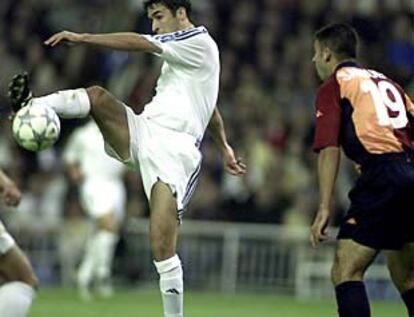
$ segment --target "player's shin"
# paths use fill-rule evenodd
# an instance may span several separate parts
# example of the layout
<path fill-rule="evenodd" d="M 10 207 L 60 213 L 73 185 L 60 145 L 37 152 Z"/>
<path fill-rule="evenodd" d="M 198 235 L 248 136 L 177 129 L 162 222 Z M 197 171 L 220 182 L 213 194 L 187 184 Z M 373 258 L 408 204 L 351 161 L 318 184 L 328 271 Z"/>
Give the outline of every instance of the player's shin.
<path fill-rule="evenodd" d="M 339 317 L 370 317 L 370 308 L 368 298 L 364 284 L 362 281 L 348 281 L 340 284 L 335 287 L 336 296 L 338 308 Z"/>
<path fill-rule="evenodd" d="M 33 300 L 35 296 L 35 291 L 32 286 L 22 282 L 13 282 L 7 283 L 0 287 L 0 316 L 15 317 L 24 317 L 28 316 L 29 310 L 31 306 Z"/>
<path fill-rule="evenodd" d="M 69 119 L 74 118 L 81 118 L 85 117 L 89 114 L 90 108 L 90 101 L 87 93 L 85 89 L 81 88 L 80 89 L 60 91 L 49 95 L 32 99 L 30 104 L 32 105 L 39 104 L 45 106 L 51 107 L 60 117 Z"/>
<path fill-rule="evenodd" d="M 401 296 L 407 308 L 408 314 L 409 317 L 414 317 L 414 289 L 411 289 L 401 294 Z"/>
<path fill-rule="evenodd" d="M 183 284 L 183 273 L 180 259 L 179 259 L 178 255 L 173 256 L 173 257 L 163 261 L 157 262 L 153 261 L 160 276 L 160 280 L 159 283 L 163 301 L 164 311 L 164 317 L 183 317 L 183 293 L 184 289 Z"/>

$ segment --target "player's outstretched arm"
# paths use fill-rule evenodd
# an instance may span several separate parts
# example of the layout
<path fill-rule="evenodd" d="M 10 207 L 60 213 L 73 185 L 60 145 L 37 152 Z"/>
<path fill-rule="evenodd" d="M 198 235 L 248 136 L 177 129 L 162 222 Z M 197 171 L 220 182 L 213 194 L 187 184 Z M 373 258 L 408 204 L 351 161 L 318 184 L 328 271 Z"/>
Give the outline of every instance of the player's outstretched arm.
<path fill-rule="evenodd" d="M 67 31 L 63 31 L 53 35 L 43 43 L 46 45 L 53 47 L 64 42 L 95 45 L 109 48 L 117 50 L 146 52 L 151 53 L 162 53 L 161 47 L 160 48 L 149 41 L 143 36 L 137 33 L 129 32 L 101 34 L 78 33 Z"/>
<path fill-rule="evenodd" d="M 21 193 L 14 182 L 1 170 L 0 171 L 0 194 L 2 199 L 6 205 L 11 206 L 17 206 L 19 203 L 21 199 Z"/>
<path fill-rule="evenodd" d="M 233 148 L 228 144 L 224 126 L 223 120 L 219 111 L 216 107 L 210 120 L 208 127 L 208 131 L 219 148 L 223 158 L 225 168 L 227 172 L 235 176 L 242 175 L 246 174 L 246 165 L 242 161 L 240 157 L 236 159 Z"/>
<path fill-rule="evenodd" d="M 327 228 L 330 216 L 330 205 L 334 187 L 339 167 L 340 157 L 340 149 L 337 147 L 328 147 L 321 150 L 318 157 L 318 174 L 320 198 L 319 199 L 319 208 L 311 228 L 311 242 L 313 247 L 316 247 L 320 242 L 325 241 L 328 237 L 327 232 Z"/>

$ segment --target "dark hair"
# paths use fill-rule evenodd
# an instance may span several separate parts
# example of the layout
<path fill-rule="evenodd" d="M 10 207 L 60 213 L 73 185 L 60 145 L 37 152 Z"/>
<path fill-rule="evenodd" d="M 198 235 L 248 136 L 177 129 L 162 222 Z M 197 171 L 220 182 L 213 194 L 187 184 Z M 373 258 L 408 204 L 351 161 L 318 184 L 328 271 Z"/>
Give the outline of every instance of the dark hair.
<path fill-rule="evenodd" d="M 161 4 L 165 6 L 175 15 L 178 9 L 181 7 L 185 8 L 187 13 L 187 16 L 190 17 L 191 12 L 192 8 L 191 4 L 189 0 L 148 0 L 144 2 L 144 7 L 147 11 L 149 7 L 155 4 Z"/>
<path fill-rule="evenodd" d="M 315 38 L 320 44 L 329 48 L 336 54 L 340 57 L 345 58 L 357 58 L 358 41 L 359 43 L 358 35 L 355 29 L 351 26 L 347 24 L 331 24 L 322 28 L 315 33 Z"/>

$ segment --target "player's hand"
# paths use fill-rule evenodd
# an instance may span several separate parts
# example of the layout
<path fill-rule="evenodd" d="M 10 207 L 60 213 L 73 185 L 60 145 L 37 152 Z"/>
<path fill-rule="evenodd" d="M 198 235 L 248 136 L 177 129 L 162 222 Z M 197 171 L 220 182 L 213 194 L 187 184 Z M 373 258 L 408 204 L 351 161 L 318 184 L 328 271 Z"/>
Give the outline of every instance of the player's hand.
<path fill-rule="evenodd" d="M 6 181 L 2 188 L 0 192 L 1 197 L 4 203 L 8 206 L 16 206 L 20 203 L 21 197 L 22 196 L 20 190 L 19 190 L 14 182 L 10 180 L 9 180 L 7 181 Z"/>
<path fill-rule="evenodd" d="M 326 209 L 319 209 L 317 214 L 311 227 L 311 233 L 310 240 L 313 247 L 316 247 L 319 243 L 324 241 L 328 239 L 328 230 L 327 230 L 329 219 L 330 212 Z"/>
<path fill-rule="evenodd" d="M 236 176 L 240 176 L 245 174 L 246 172 L 246 166 L 242 161 L 240 157 L 236 159 L 234 152 L 231 146 L 227 145 L 226 145 L 222 152 L 225 170 L 230 174 Z"/>
<path fill-rule="evenodd" d="M 53 35 L 48 39 L 44 42 L 45 45 L 53 47 L 60 43 L 65 42 L 74 43 L 78 43 L 82 41 L 84 35 L 73 32 L 67 31 L 63 31 Z"/>

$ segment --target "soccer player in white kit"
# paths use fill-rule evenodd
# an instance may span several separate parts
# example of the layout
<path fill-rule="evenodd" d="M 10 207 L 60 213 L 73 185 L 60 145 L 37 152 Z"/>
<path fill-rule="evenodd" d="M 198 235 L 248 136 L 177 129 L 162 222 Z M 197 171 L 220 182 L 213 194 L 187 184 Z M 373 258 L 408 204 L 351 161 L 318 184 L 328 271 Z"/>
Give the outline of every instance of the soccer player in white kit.
<path fill-rule="evenodd" d="M 190 20 L 191 5 L 188 0 L 150 0 L 144 2 L 155 36 L 142 35 L 134 33 L 82 34 L 65 31 L 55 34 L 44 43 L 52 47 L 62 42 L 83 43 L 121 50 L 152 53 L 164 60 L 161 73 L 157 83 L 156 95 L 141 114 L 137 115 L 103 88 L 97 86 L 84 89 L 68 90 L 38 98 L 31 97 L 27 76 L 23 75 L 16 76 L 10 85 L 10 96 L 15 110 L 25 104 L 40 104 L 52 107 L 63 118 L 86 117 L 89 113 L 97 123 L 106 143 L 108 152 L 132 167 L 140 170 L 150 207 L 150 241 L 155 266 L 160 276 L 160 288 L 163 300 L 165 317 L 183 317 L 183 273 L 180 259 L 176 253 L 177 234 L 182 213 L 195 189 L 200 171 L 202 155 L 199 149 L 200 143 L 207 128 L 219 147 L 226 171 L 234 175 L 244 175 L 246 166 L 236 158 L 233 151 L 227 141 L 223 122 L 216 105 L 218 95 L 220 66 L 218 47 L 204 26 L 195 27 Z"/>
<path fill-rule="evenodd" d="M 71 136 L 63 154 L 63 160 L 67 166 L 68 174 L 74 183 L 80 185 L 80 203 L 94 224 L 89 236 L 83 259 L 78 271 L 77 282 L 81 299 L 88 300 L 92 299 L 90 288 L 91 284 L 95 282 L 99 296 L 108 297 L 112 295 L 111 278 L 111 270 L 115 246 L 119 238 L 119 229 L 124 216 L 126 193 L 123 178 L 126 166 L 105 154 L 103 138 L 95 122 L 91 120 L 84 126 L 77 129 Z"/>
<path fill-rule="evenodd" d="M 33 300 L 35 296 L 35 292 L 38 282 L 37 278 L 28 260 L 9 233 L 6 230 L 2 222 L 0 220 L 0 274 L 4 282 L 0 287 L 0 316 L 15 317 L 27 317 Z M 0 198 L 6 206 L 17 206 L 21 198 L 21 193 L 14 182 L 0 169 Z"/>

